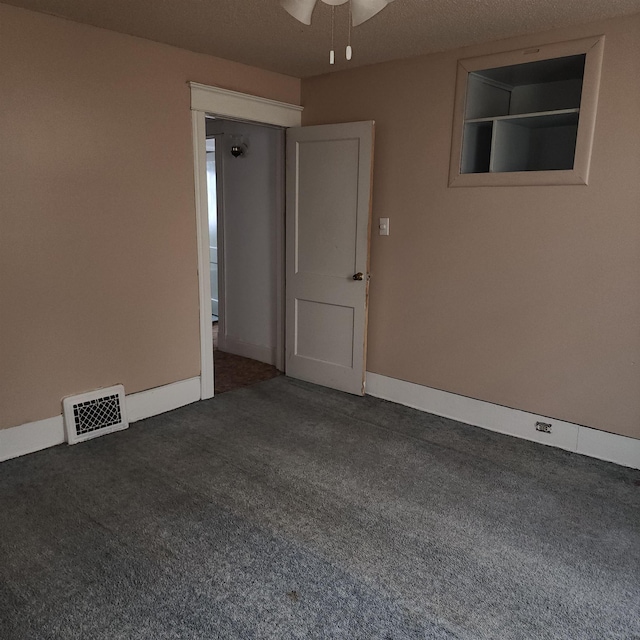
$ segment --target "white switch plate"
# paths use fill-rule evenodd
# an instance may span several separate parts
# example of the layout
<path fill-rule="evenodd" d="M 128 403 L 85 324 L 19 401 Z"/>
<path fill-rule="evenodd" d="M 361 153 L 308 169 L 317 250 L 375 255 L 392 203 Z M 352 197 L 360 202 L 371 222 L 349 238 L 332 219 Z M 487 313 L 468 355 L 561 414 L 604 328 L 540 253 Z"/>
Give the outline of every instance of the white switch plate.
<path fill-rule="evenodd" d="M 389 234 L 389 218 L 379 218 L 379 235 L 382 236 L 388 236 Z"/>

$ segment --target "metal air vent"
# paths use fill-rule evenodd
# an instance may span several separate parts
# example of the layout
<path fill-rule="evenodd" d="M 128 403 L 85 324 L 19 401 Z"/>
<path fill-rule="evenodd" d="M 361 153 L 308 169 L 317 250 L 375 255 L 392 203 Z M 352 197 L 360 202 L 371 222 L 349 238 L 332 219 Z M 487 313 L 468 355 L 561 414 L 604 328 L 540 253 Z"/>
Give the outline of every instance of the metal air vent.
<path fill-rule="evenodd" d="M 121 384 L 115 386 L 65 398 L 63 401 L 65 424 L 68 444 L 72 444 L 129 427 L 126 414 L 124 388 Z"/>

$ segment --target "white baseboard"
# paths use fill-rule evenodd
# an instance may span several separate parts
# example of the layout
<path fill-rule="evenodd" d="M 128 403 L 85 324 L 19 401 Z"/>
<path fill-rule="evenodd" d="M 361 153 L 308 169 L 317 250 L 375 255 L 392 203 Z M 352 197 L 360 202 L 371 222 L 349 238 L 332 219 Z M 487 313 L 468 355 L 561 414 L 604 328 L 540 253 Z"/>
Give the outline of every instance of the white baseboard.
<path fill-rule="evenodd" d="M 200 377 L 193 378 L 132 394 L 126 396 L 126 406 L 128 418 L 130 423 L 163 413 L 200 400 Z M 31 453 L 66 442 L 63 417 L 59 415 L 54 417 L 6 429 L 0 431 L 0 462 Z"/>
<path fill-rule="evenodd" d="M 126 396 L 127 415 L 130 423 L 173 410 L 200 400 L 201 389 L 200 384 L 200 376 L 158 387 Z"/>
<path fill-rule="evenodd" d="M 640 469 L 640 440 L 606 432 L 582 426 L 580 427 L 576 452 L 582 454 L 636 469 Z"/>
<path fill-rule="evenodd" d="M 0 462 L 64 443 L 66 439 L 63 416 L 59 415 L 54 417 L 6 429 L 0 430 Z"/>
<path fill-rule="evenodd" d="M 276 349 L 253 344 L 229 337 L 218 336 L 218 349 L 222 351 L 266 363 L 271 365 L 275 365 L 276 359 Z M 214 369 L 215 367 L 215 356 L 214 358 Z"/>
<path fill-rule="evenodd" d="M 366 394 L 475 426 L 593 457 L 640 470 L 640 440 L 606 432 L 563 421 L 509 408 L 373 373 L 366 372 Z M 552 432 L 548 434 L 537 431 L 534 424 L 538 421 L 552 424 Z"/>

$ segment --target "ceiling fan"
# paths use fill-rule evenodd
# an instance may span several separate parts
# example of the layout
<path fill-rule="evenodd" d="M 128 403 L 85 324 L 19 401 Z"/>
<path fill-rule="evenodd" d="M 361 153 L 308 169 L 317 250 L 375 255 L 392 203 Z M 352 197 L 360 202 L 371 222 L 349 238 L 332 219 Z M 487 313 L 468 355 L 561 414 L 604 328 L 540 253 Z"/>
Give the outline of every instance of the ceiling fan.
<path fill-rule="evenodd" d="M 392 0 L 351 0 L 351 8 L 352 24 L 354 27 L 359 25 L 371 18 L 387 6 Z M 296 19 L 305 24 L 310 25 L 312 14 L 318 0 L 280 0 L 280 3 L 285 10 Z M 350 0 L 322 0 L 326 5 L 336 6 L 344 4 Z"/>
<path fill-rule="evenodd" d="M 371 18 L 378 13 L 394 0 L 320 0 L 324 3 L 332 7 L 332 19 L 331 34 L 332 44 L 330 54 L 330 64 L 334 64 L 335 60 L 335 56 L 333 43 L 334 33 L 334 10 L 336 6 L 350 2 L 349 42 L 346 48 L 346 59 L 351 61 L 352 53 L 352 48 L 350 42 L 351 26 L 355 27 L 363 23 Z M 318 0 L 280 0 L 281 6 L 293 17 L 304 24 L 310 25 L 313 12 Z"/>

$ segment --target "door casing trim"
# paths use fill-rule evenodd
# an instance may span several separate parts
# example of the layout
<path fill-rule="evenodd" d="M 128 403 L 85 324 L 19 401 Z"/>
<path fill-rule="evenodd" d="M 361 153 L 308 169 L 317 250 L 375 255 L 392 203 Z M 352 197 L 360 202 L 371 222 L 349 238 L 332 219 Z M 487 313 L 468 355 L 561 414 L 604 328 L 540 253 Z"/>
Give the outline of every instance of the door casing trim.
<path fill-rule="evenodd" d="M 301 126 L 303 107 L 255 96 L 190 82 L 191 100 L 197 244 L 201 373 L 200 377 L 201 399 L 211 398 L 214 394 L 214 379 L 213 346 L 211 327 L 211 313 L 208 216 L 206 170 L 206 137 L 205 118 L 206 114 L 284 127 Z M 276 271 L 279 279 L 276 284 L 277 323 L 276 366 L 281 370 L 284 364 L 284 256 L 281 250 L 284 244 L 284 197 L 279 229 Z"/>

